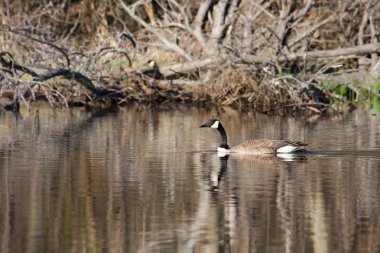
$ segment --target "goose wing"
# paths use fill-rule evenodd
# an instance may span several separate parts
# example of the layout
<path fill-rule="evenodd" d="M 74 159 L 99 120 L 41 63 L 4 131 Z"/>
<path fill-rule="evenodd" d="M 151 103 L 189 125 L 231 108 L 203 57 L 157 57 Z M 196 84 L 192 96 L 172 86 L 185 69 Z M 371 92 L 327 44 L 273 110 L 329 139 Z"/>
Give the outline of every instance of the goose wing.
<path fill-rule="evenodd" d="M 267 154 L 274 153 L 278 152 L 279 149 L 284 148 L 286 151 L 289 147 L 290 152 L 299 151 L 305 146 L 307 146 L 307 144 L 301 142 L 297 142 L 282 140 L 268 140 L 262 139 L 264 140 L 248 140 L 238 145 L 231 148 L 232 153 L 233 152 L 239 153 L 262 154 Z"/>

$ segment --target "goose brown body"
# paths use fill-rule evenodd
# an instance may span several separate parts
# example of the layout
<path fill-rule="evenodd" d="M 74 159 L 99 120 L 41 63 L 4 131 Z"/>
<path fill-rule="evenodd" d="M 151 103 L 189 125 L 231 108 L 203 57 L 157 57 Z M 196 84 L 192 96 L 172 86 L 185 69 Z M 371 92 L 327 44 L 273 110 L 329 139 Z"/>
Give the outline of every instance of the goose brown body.
<path fill-rule="evenodd" d="M 218 148 L 218 152 L 231 153 L 247 154 L 256 155 L 266 154 L 287 153 L 295 153 L 305 151 L 305 147 L 307 144 L 301 142 L 297 142 L 284 140 L 266 140 L 268 139 L 256 140 L 257 139 L 248 140 L 231 148 L 230 149 L 227 143 L 227 134 L 219 120 L 215 119 L 210 119 L 200 127 L 208 127 L 217 129 L 221 135 L 221 142 Z"/>
<path fill-rule="evenodd" d="M 278 150 L 284 147 L 288 146 L 293 147 L 298 147 L 293 151 L 299 152 L 304 150 L 304 146 L 308 145 L 300 142 L 295 142 L 283 140 L 267 140 L 263 139 L 259 140 L 253 139 L 252 140 L 248 140 L 238 145 L 232 147 L 230 150 L 231 153 L 252 154 L 252 155 L 265 154 L 269 154 L 278 153 Z M 289 152 L 284 152 L 287 153 Z"/>

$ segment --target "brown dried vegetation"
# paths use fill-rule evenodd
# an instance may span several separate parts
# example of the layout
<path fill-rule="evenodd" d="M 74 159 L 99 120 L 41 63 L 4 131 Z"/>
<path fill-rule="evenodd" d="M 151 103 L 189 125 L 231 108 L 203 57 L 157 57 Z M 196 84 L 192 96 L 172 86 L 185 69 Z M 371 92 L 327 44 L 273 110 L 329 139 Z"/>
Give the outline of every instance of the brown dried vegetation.
<path fill-rule="evenodd" d="M 0 32 L 1 50 L 0 61 L 1 65 L 0 80 L 2 103 L 6 109 L 17 110 L 21 100 L 27 105 L 32 101 L 44 99 L 55 106 L 95 106 L 106 107 L 134 103 L 195 103 L 229 106 L 272 114 L 308 114 L 322 113 L 328 109 L 338 112 L 342 110 L 341 104 L 351 103 L 347 97 L 338 95 L 322 86 L 327 79 L 342 84 L 358 96 L 354 83 L 364 81 L 364 77 L 376 77 L 380 70 L 379 50 L 380 2 L 372 0 L 343 1 L 307 0 L 213 0 L 199 1 L 173 0 L 141 0 L 135 1 L 113 0 L 101 1 L 79 0 L 75 1 L 7 1 L 0 4 L 1 28 Z M 164 79 L 157 80 L 145 74 L 142 66 L 150 57 L 157 61 Z M 379 96 L 379 91 L 375 89 L 366 89 L 375 96 Z"/>

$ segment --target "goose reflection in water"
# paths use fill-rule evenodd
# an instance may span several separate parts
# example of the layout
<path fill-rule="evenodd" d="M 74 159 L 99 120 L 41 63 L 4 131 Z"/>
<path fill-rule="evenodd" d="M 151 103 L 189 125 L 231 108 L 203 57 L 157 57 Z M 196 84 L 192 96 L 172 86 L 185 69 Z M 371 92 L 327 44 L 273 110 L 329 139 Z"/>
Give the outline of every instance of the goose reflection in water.
<path fill-rule="evenodd" d="M 227 164 L 229 157 L 229 155 L 225 155 L 225 156 L 218 157 L 219 159 L 220 166 L 219 166 L 218 170 L 211 170 L 210 181 L 211 187 L 211 191 L 218 191 L 219 185 L 225 176 L 227 171 Z"/>
<path fill-rule="evenodd" d="M 251 155 L 247 156 L 247 155 L 232 154 L 228 154 L 217 152 L 218 157 L 220 166 L 212 168 L 210 174 L 210 183 L 211 191 L 218 191 L 219 186 L 226 174 L 228 165 L 228 161 L 230 156 L 235 159 L 244 163 L 249 163 L 255 167 L 270 166 L 275 166 L 282 162 L 303 162 L 307 160 L 306 154 L 273 154 Z"/>

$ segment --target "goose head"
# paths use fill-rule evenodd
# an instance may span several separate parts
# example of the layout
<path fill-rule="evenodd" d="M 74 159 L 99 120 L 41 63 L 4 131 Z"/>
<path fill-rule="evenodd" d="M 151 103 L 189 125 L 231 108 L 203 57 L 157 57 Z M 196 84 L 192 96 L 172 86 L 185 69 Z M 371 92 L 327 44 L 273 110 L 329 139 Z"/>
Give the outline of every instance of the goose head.
<path fill-rule="evenodd" d="M 215 119 L 209 119 L 208 121 L 200 126 L 202 128 L 206 127 L 218 129 L 220 124 L 219 120 Z"/>
<path fill-rule="evenodd" d="M 218 119 L 209 119 L 208 121 L 200 126 L 202 128 L 208 127 L 209 128 L 213 128 L 218 130 L 221 136 L 221 142 L 218 148 L 218 151 L 223 152 L 229 152 L 229 147 L 227 143 L 227 135 L 225 130 L 223 126 Z"/>
<path fill-rule="evenodd" d="M 153 60 L 151 59 L 147 61 L 147 65 L 151 68 L 157 68 L 158 66 L 156 62 Z"/>

